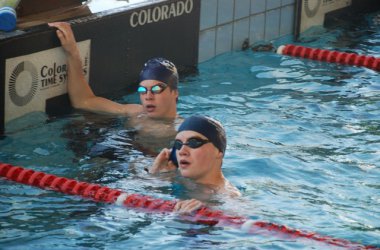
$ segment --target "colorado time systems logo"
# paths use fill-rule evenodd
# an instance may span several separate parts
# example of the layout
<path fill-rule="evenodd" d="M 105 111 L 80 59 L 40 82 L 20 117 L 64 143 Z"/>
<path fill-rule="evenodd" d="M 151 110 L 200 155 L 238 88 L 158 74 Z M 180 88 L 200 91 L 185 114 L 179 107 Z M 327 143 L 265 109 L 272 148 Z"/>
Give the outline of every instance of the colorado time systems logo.
<path fill-rule="evenodd" d="M 13 71 L 10 77 L 9 84 L 9 94 L 10 98 L 15 105 L 19 106 L 23 106 L 30 102 L 36 93 L 38 86 L 38 73 L 36 68 L 31 62 L 27 61 L 23 61 L 18 64 Z"/>
<path fill-rule="evenodd" d="M 55 62 L 50 65 L 37 66 L 29 61 L 22 61 L 14 68 L 10 76 L 9 81 L 9 95 L 10 99 L 15 105 L 20 106 L 24 106 L 31 102 L 31 101 L 38 91 L 43 91 L 53 87 L 56 87 L 62 84 L 66 83 L 67 75 L 67 64 L 59 64 Z"/>

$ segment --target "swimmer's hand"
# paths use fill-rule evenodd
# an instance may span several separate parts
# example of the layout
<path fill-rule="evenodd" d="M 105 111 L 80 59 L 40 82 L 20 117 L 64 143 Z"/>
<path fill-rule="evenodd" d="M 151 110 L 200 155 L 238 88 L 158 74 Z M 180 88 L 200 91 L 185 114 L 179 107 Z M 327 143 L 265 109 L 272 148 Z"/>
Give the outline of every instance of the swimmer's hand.
<path fill-rule="evenodd" d="M 158 155 L 155 160 L 152 166 L 149 170 L 149 173 L 153 174 L 167 172 L 173 171 L 177 169 L 173 162 L 169 160 L 171 150 L 166 148 L 164 148 Z"/>
<path fill-rule="evenodd" d="M 183 215 L 189 215 L 203 206 L 205 205 L 200 201 L 195 199 L 190 199 L 192 200 L 188 200 L 178 201 L 175 206 L 173 211 Z"/>
<path fill-rule="evenodd" d="M 55 22 L 51 23 L 48 23 L 49 26 L 57 28 L 57 29 L 56 33 L 60 41 L 63 48 L 66 52 L 68 55 L 72 55 L 76 56 L 79 52 L 73 32 L 70 24 L 66 22 Z"/>

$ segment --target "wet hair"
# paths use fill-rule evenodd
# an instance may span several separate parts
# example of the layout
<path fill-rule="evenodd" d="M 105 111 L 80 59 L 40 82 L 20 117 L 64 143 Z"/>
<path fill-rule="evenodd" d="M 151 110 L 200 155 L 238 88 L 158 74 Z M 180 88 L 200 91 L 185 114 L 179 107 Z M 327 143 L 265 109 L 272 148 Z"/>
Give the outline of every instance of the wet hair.
<path fill-rule="evenodd" d="M 177 89 L 178 81 L 178 74 L 176 66 L 170 61 L 164 58 L 163 58 L 157 57 L 159 58 L 154 58 L 149 60 L 145 63 L 143 68 L 140 73 L 139 80 L 140 82 L 146 80 L 155 80 L 160 81 L 166 84 L 171 88 L 169 89 L 175 90 Z"/>
<path fill-rule="evenodd" d="M 188 130 L 197 132 L 201 134 L 214 144 L 217 149 L 224 154 L 226 149 L 226 134 L 224 129 L 220 122 L 216 120 L 206 116 L 202 116 L 196 115 L 185 119 L 183 123 L 179 126 L 178 132 Z"/>

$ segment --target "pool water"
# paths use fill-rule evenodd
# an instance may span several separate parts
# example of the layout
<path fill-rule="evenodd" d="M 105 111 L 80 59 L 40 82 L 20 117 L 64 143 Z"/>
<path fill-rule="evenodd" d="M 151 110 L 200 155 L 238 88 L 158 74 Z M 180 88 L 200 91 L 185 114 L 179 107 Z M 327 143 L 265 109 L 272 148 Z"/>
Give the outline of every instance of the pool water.
<path fill-rule="evenodd" d="M 199 65 L 199 74 L 183 78 L 180 86 L 179 113 L 184 117 L 194 114 L 205 114 L 220 120 L 226 128 L 228 145 L 223 165 L 225 176 L 242 191 L 243 197 L 233 201 L 217 197 L 210 198 L 214 208 L 260 221 L 268 221 L 287 226 L 360 243 L 380 247 L 380 77 L 378 73 L 365 68 L 351 67 L 283 56 L 268 52 L 255 52 L 248 50 L 224 54 Z M 0 249 L 7 249 L 211 249 L 332 249 L 332 247 L 311 241 L 270 234 L 251 234 L 232 227 L 210 226 L 193 223 L 174 215 L 147 213 L 108 204 L 101 204 L 75 197 L 14 183 L 0 179 Z M 153 156 L 136 145 L 136 131 L 124 125 L 128 119 L 77 112 L 64 117 L 49 118 L 40 113 L 33 113 L 7 124 L 7 134 L 0 142 L 0 161 L 36 170 L 120 189 L 130 193 L 138 193 L 169 200 L 197 197 L 177 180 L 173 182 L 166 176 L 151 176 L 143 170 L 153 162 Z M 380 57 L 380 25 L 372 22 L 372 14 L 351 22 L 340 21 L 338 26 L 325 29 L 323 34 L 310 32 L 300 45 L 360 53 Z M 138 101 L 136 94 L 122 97 L 120 101 Z M 275 46 L 289 42 L 287 37 L 273 42 Z"/>

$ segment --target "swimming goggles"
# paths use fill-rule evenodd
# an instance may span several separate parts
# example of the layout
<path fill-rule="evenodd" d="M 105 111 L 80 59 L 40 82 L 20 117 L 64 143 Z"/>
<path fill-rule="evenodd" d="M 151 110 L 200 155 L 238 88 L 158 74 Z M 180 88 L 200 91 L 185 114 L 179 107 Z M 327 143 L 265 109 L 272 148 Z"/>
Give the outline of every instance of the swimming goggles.
<path fill-rule="evenodd" d="M 191 138 L 185 143 L 183 143 L 183 142 L 179 140 L 175 140 L 173 145 L 176 150 L 180 150 L 181 149 L 183 145 L 185 145 L 193 149 L 199 148 L 200 147 L 205 144 L 210 142 L 209 140 L 205 140 L 198 138 Z"/>
<path fill-rule="evenodd" d="M 147 88 L 143 86 L 139 86 L 137 90 L 137 91 L 140 95 L 145 94 L 149 91 L 153 94 L 159 94 L 163 92 L 167 87 L 167 85 L 163 83 L 159 83 L 151 87 L 150 90 Z"/>

